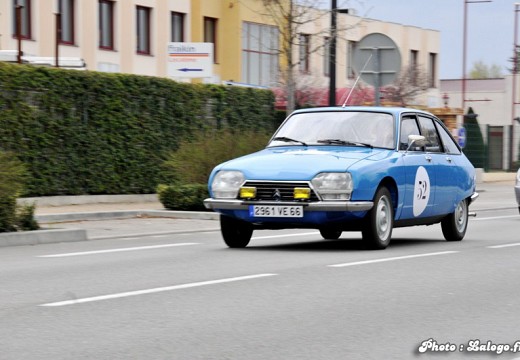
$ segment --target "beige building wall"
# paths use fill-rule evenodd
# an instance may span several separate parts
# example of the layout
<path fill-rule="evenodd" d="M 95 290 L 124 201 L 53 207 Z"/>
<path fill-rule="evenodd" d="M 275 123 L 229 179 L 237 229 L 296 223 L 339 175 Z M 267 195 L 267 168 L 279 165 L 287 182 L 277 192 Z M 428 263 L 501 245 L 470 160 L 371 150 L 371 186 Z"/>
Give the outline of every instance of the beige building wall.
<path fill-rule="evenodd" d="M 203 42 L 203 17 L 217 18 L 217 60 L 213 68 L 214 76 L 205 82 L 219 83 L 224 80 L 241 81 L 242 59 L 242 25 L 244 21 L 274 25 L 274 20 L 265 14 L 261 1 L 255 0 L 114 0 L 114 50 L 98 49 L 98 0 L 76 0 L 75 5 L 75 45 L 59 45 L 59 56 L 83 58 L 89 70 L 129 73 L 167 77 L 167 45 L 170 39 L 172 11 L 185 13 L 185 41 L 190 42 Z M 395 41 L 400 49 L 404 67 L 408 65 L 411 50 L 418 50 L 418 61 L 424 69 L 428 69 L 429 53 L 437 53 L 437 65 L 440 59 L 440 35 L 438 31 L 362 18 L 354 15 L 338 14 L 338 29 L 346 29 L 338 34 L 336 77 L 337 88 L 352 86 L 355 79 L 349 78 L 347 72 L 349 64 L 348 41 L 356 42 L 369 33 L 379 32 L 387 35 Z M 32 39 L 22 41 L 22 48 L 25 54 L 39 56 L 55 56 L 55 22 L 56 0 L 32 0 Z M 136 9 L 138 5 L 151 7 L 151 55 L 142 55 L 136 53 Z M 324 74 L 325 52 L 323 46 L 311 55 L 309 74 L 296 74 L 298 82 L 306 82 L 316 87 L 326 87 L 330 79 Z M 17 42 L 12 33 L 12 2 L 7 0 L 1 0 L 0 5 L 0 50 L 16 50 Z M 317 20 L 298 30 L 312 35 L 311 42 L 323 42 L 330 26 L 330 15 L 319 16 L 309 14 Z M 440 106 L 437 78 L 435 86 L 419 102 L 432 107 Z M 298 61 L 299 49 L 295 46 L 293 56 Z"/>

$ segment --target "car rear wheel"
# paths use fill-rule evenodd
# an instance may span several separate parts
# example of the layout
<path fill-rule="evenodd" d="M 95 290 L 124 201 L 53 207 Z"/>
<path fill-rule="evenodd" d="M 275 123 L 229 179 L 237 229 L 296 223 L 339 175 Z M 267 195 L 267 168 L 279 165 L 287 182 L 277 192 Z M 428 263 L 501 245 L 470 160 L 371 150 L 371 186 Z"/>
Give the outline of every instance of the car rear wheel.
<path fill-rule="evenodd" d="M 223 237 L 224 241 L 228 247 L 233 248 L 243 248 L 247 246 L 250 241 L 252 235 L 253 229 L 252 225 L 244 221 L 227 216 L 221 215 L 220 217 L 221 233 Z"/>
<path fill-rule="evenodd" d="M 454 212 L 446 217 L 441 222 L 442 231 L 444 236 L 447 241 L 460 241 L 464 238 L 467 227 L 468 221 L 468 207 L 467 200 L 465 199 L 458 203 L 456 208 Z"/>
<path fill-rule="evenodd" d="M 362 232 L 363 240 L 369 249 L 384 249 L 389 245 L 391 238 L 393 228 L 394 214 L 394 210 L 389 190 L 385 186 L 378 189 L 374 198 L 374 205 L 367 215 L 366 219 L 366 223 Z"/>
<path fill-rule="evenodd" d="M 342 232 L 341 230 L 333 229 L 321 229 L 319 230 L 322 237 L 327 240 L 337 240 L 341 236 Z"/>

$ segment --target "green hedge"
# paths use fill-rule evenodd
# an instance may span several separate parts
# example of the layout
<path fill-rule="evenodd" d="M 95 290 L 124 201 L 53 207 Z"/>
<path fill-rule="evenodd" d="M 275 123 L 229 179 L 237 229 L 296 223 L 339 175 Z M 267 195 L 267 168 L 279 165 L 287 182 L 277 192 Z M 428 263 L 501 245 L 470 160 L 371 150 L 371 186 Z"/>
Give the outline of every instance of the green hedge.
<path fill-rule="evenodd" d="M 272 132 L 278 124 L 274 114 L 274 96 L 270 91 L 245 88 L 210 85 L 178 83 L 164 78 L 70 70 L 0 63 L 0 149 L 12 151 L 26 164 L 30 177 L 25 188 L 24 196 L 97 194 L 153 193 L 159 183 L 170 183 L 160 171 L 167 154 L 177 149 L 179 142 L 191 138 L 202 129 L 234 128 L 237 132 L 245 129 Z"/>

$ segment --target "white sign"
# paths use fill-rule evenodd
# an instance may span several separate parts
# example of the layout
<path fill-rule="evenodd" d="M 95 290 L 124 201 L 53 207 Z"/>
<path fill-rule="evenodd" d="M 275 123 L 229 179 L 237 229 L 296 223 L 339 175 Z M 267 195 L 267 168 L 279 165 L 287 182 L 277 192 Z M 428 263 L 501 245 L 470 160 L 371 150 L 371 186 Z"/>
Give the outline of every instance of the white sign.
<path fill-rule="evenodd" d="M 414 190 L 413 209 L 413 213 L 416 217 L 422 214 L 426 208 L 429 200 L 430 192 L 430 180 L 428 174 L 426 170 L 423 166 L 419 166 L 416 173 Z"/>
<path fill-rule="evenodd" d="M 198 43 L 176 42 L 172 42 L 168 44 L 168 77 L 174 77 L 197 78 L 213 77 L 213 43 Z"/>
<path fill-rule="evenodd" d="M 467 133 L 465 127 L 460 127 L 458 130 L 458 143 L 461 148 L 464 148 L 466 144 L 467 138 Z"/>

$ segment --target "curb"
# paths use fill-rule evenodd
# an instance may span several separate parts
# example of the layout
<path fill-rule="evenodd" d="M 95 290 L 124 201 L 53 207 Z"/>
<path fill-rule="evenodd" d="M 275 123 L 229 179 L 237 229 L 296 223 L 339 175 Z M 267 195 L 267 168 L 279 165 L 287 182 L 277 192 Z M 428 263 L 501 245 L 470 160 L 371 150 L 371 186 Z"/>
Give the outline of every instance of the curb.
<path fill-rule="evenodd" d="M 98 240 L 117 239 L 121 239 L 133 237 L 148 237 L 161 235 L 180 234 L 201 233 L 212 232 L 216 232 L 220 231 L 220 227 L 216 228 L 201 229 L 193 230 L 176 230 L 160 232 L 148 233 L 127 234 L 117 235 L 113 235 L 103 236 L 91 237 L 87 240 Z"/>
<path fill-rule="evenodd" d="M 0 247 L 31 245 L 46 244 L 64 242 L 76 242 L 88 240 L 86 229 L 57 229 L 47 230 L 43 230 L 27 231 L 20 232 L 4 233 L 0 234 Z"/>
<path fill-rule="evenodd" d="M 187 233 L 217 231 L 221 228 L 211 228 L 209 229 L 183 230 L 179 230 L 164 232 L 120 235 L 94 237 L 88 238 L 86 229 L 47 229 L 31 231 L 0 233 L 0 247 L 32 245 L 66 242 L 75 242 L 93 240 L 99 240 L 117 238 L 124 238 L 138 236 L 149 236 L 182 233 Z M 69 213 L 38 215 L 34 218 L 40 223 L 53 223 L 94 220 L 123 219 L 138 217 L 156 217 L 186 219 L 213 220 L 219 220 L 219 214 L 211 212 L 171 211 L 163 210 L 130 210 L 125 211 L 86 212 L 80 213 Z"/>
<path fill-rule="evenodd" d="M 48 214 L 36 215 L 35 218 L 39 223 L 54 223 L 76 221 L 98 220 L 121 219 L 140 217 L 159 217 L 183 219 L 214 220 L 219 220 L 219 214 L 214 212 L 202 212 L 180 211 L 156 210 L 127 210 L 125 211 L 113 211 L 91 212 L 68 213 Z"/>

